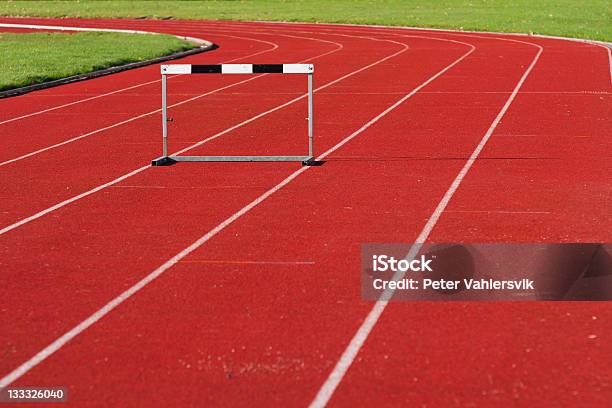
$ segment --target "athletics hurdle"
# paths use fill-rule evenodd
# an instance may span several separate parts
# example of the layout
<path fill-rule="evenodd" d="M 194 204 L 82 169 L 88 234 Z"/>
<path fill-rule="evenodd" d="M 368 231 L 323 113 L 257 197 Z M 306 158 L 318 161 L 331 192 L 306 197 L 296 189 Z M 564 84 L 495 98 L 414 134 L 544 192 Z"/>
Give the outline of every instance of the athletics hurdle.
<path fill-rule="evenodd" d="M 231 64 L 205 65 L 173 64 L 161 66 L 162 102 L 162 126 L 163 156 L 152 161 L 153 166 L 169 165 L 175 162 L 243 162 L 268 161 L 299 161 L 306 165 L 314 164 L 313 141 L 313 81 L 314 65 L 310 64 Z M 308 155 L 302 156 L 192 156 L 168 155 L 167 96 L 167 78 L 168 74 L 307 74 L 308 78 Z"/>

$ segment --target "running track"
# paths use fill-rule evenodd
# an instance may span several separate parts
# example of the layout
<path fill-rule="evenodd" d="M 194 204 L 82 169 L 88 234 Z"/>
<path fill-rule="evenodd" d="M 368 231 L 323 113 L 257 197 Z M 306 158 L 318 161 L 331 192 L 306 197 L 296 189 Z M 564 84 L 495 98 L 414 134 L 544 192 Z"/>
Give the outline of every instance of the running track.
<path fill-rule="evenodd" d="M 422 239 L 445 242 L 611 242 L 610 133 L 612 129 L 612 83 L 609 51 L 600 46 L 556 39 L 389 28 L 235 22 L 9 19 L 0 22 L 148 30 L 205 38 L 221 46 L 217 50 L 185 58 L 182 63 L 262 62 L 267 63 L 311 62 L 315 64 L 315 148 L 326 159 L 324 166 L 305 168 L 293 163 L 182 164 L 161 168 L 148 168 L 149 160 L 160 155 L 159 67 L 153 66 L 0 100 L 0 262 L 2 277 L 0 312 L 0 385 L 67 387 L 71 406 L 236 406 L 374 405 L 441 406 L 610 406 L 612 391 L 610 306 L 606 303 L 391 303 L 385 306 L 359 300 L 359 244 L 365 242 L 412 242 Z M 189 154 L 301 154 L 306 145 L 304 77 L 237 76 L 171 77 L 169 87 L 171 152 L 189 148 Z"/>

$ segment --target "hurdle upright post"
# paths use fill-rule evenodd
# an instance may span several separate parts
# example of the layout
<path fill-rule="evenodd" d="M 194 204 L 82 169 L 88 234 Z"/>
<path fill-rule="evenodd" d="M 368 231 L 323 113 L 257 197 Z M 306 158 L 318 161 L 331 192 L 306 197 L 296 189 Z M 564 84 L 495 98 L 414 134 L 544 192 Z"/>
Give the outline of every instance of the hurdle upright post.
<path fill-rule="evenodd" d="M 309 71 L 308 76 L 308 127 L 309 149 L 309 156 L 314 159 L 313 146 L 313 73 Z"/>
<path fill-rule="evenodd" d="M 167 157 L 168 155 L 167 132 L 168 134 L 167 125 L 167 103 L 166 92 L 167 94 L 166 87 L 166 75 L 162 73 L 161 85 L 162 83 L 162 125 L 163 147 L 163 157 Z"/>

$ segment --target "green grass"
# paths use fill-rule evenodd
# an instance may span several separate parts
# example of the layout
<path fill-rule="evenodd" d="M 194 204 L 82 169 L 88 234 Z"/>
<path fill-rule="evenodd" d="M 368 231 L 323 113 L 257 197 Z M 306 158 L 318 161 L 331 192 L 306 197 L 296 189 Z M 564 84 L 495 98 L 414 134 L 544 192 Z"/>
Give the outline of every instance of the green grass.
<path fill-rule="evenodd" d="M 140 61 L 192 48 L 193 44 L 168 35 L 152 35 L 113 33 L 80 32 L 71 34 L 59 33 L 31 33 L 26 34 L 0 33 L 0 90 L 4 90 L 34 84 L 132 62 Z"/>
<path fill-rule="evenodd" d="M 77 2 L 63 1 L 0 1 L 0 15 L 64 17 L 134 17 L 199 19 L 256 20 L 339 22 L 366 24 L 403 25 L 424 27 L 455 28 L 467 30 L 533 33 L 607 40 L 612 40 L 612 0 L 606 0 L 295 0 L 207 1 L 97 1 L 82 0 Z"/>

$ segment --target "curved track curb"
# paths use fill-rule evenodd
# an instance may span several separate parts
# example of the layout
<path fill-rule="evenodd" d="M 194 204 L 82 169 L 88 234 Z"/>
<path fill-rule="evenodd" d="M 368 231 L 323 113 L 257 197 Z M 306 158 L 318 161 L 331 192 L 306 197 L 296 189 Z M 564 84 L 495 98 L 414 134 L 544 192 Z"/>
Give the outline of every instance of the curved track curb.
<path fill-rule="evenodd" d="M 82 74 L 75 75 L 50 81 L 18 88 L 11 89 L 4 91 L 0 91 L 0 98 L 4 98 L 21 95 L 30 92 L 84 80 L 91 79 L 127 70 L 176 59 L 212 50 L 218 48 L 218 46 L 206 40 L 193 37 L 189 37 L 174 35 L 175 37 L 200 45 L 196 48 L 179 52 L 147 60 L 130 63 Z M 72 27 L 33 25 L 9 24 L 0 24 L 0 27 L 23 28 L 46 30 L 71 31 L 119 32 L 123 33 L 140 34 L 158 35 L 159 33 L 136 30 L 105 29 Z"/>

